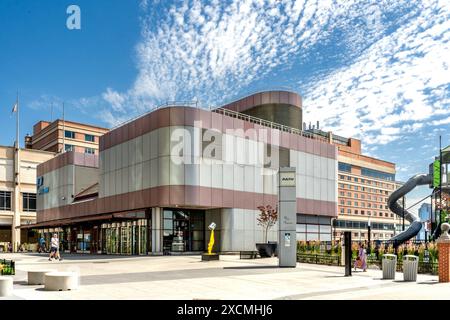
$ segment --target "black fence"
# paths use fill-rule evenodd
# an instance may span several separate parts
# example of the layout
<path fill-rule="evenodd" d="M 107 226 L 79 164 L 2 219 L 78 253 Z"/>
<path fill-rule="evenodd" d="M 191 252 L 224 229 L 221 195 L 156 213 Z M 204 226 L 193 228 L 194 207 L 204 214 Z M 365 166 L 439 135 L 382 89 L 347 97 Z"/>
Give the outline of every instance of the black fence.
<path fill-rule="evenodd" d="M 340 256 L 334 255 L 320 254 L 298 253 L 297 256 L 297 262 L 304 263 L 321 264 L 325 265 L 340 266 L 341 259 Z"/>
<path fill-rule="evenodd" d="M 321 254 L 305 253 L 297 253 L 297 262 L 302 263 L 319 264 L 324 265 L 337 266 L 341 266 L 341 257 L 338 255 Z M 427 274 L 438 275 L 438 262 L 427 262 L 419 261 L 418 266 L 418 273 L 423 274 Z M 381 271 L 382 265 L 382 260 L 380 259 L 368 257 L 367 262 L 367 266 L 377 266 Z M 397 260 L 397 272 L 403 272 L 402 260 Z M 352 268 L 355 262 L 355 259 L 352 259 Z"/>
<path fill-rule="evenodd" d="M 15 262 L 12 260 L 8 260 L 2 259 L 4 260 L 0 260 L 0 274 L 3 275 L 15 275 Z"/>

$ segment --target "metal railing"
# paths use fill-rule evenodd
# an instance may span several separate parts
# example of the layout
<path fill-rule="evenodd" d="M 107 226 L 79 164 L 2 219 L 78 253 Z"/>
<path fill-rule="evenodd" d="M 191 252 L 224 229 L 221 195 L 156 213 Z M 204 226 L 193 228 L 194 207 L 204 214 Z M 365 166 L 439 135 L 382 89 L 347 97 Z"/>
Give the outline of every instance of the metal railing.
<path fill-rule="evenodd" d="M 320 135 L 305 131 L 295 128 L 284 125 L 259 118 L 255 117 L 242 113 L 228 109 L 222 108 L 217 108 L 215 109 L 211 109 L 211 111 L 220 114 L 238 119 L 263 126 L 273 129 L 276 129 L 280 131 L 299 135 L 306 138 L 314 139 L 329 143 L 328 139 Z"/>
<path fill-rule="evenodd" d="M 309 253 L 297 253 L 297 262 L 302 263 L 306 263 L 324 265 L 337 266 L 341 266 L 341 256 L 337 255 Z M 423 274 L 427 274 L 438 275 L 438 262 L 434 261 L 419 261 L 418 266 L 418 273 Z M 380 257 L 367 257 L 367 265 L 371 266 L 375 265 L 381 270 L 382 265 L 381 254 Z M 403 272 L 403 263 L 401 259 L 397 261 L 396 272 Z M 352 268 L 354 264 L 356 259 L 352 257 Z"/>
<path fill-rule="evenodd" d="M 166 102 L 156 106 L 156 107 L 150 109 L 150 110 L 138 115 L 118 124 L 110 129 L 110 131 L 114 130 L 129 123 L 134 121 L 155 111 L 161 109 L 169 107 L 182 106 L 187 106 L 202 109 L 199 105 L 199 101 L 166 101 Z"/>
<path fill-rule="evenodd" d="M 340 266 L 341 264 L 341 257 L 337 255 L 317 254 L 301 253 L 297 253 L 297 262 L 304 263 L 320 264 L 325 265 Z"/>

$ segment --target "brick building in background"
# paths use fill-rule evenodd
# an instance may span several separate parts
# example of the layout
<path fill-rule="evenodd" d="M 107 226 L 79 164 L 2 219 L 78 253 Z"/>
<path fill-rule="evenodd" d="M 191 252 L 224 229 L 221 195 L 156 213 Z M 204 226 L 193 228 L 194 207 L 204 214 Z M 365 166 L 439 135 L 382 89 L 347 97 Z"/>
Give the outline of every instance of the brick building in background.
<path fill-rule="evenodd" d="M 98 154 L 99 137 L 101 136 L 109 131 L 108 129 L 90 125 L 64 120 L 58 119 L 52 122 L 44 121 L 40 121 L 33 126 L 33 136 L 25 136 L 25 147 L 28 149 L 35 149 L 53 152 L 74 151 L 78 153 L 94 154 Z"/>
<path fill-rule="evenodd" d="M 402 229 L 402 221 L 388 209 L 387 200 L 391 193 L 398 188 L 399 183 L 395 181 L 396 168 L 394 163 L 389 162 L 361 154 L 361 141 L 353 138 L 346 138 L 330 133 L 315 129 L 311 129 L 307 131 L 327 137 L 338 147 L 338 218 L 333 221 L 333 239 L 340 239 L 344 231 L 351 231 L 353 240 L 368 240 L 368 225 L 370 221 L 371 233 L 371 240 L 388 240 Z M 405 228 L 410 224 L 406 221 Z"/>

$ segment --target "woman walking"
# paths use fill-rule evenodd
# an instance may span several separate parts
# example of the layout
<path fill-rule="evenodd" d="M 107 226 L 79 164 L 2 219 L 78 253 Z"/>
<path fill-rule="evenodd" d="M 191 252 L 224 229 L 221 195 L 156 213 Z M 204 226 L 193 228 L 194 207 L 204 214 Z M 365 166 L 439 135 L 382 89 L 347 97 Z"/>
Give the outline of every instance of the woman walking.
<path fill-rule="evenodd" d="M 363 269 L 364 272 L 366 272 L 367 266 L 367 252 L 364 245 L 360 243 L 359 246 L 358 254 L 354 267 L 356 272 L 357 267 Z"/>

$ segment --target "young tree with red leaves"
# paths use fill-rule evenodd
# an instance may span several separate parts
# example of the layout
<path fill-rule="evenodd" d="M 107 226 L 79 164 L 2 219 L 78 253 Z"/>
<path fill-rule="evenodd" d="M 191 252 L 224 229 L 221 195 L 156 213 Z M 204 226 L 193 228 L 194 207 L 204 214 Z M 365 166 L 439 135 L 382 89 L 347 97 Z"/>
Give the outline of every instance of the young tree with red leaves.
<path fill-rule="evenodd" d="M 263 230 L 264 242 L 267 243 L 268 232 L 270 228 L 274 226 L 276 223 L 278 219 L 278 215 L 277 208 L 272 208 L 271 204 L 266 206 L 260 206 L 256 209 L 260 210 L 260 213 L 258 217 L 257 216 L 257 221 L 258 225 L 262 226 Z"/>

